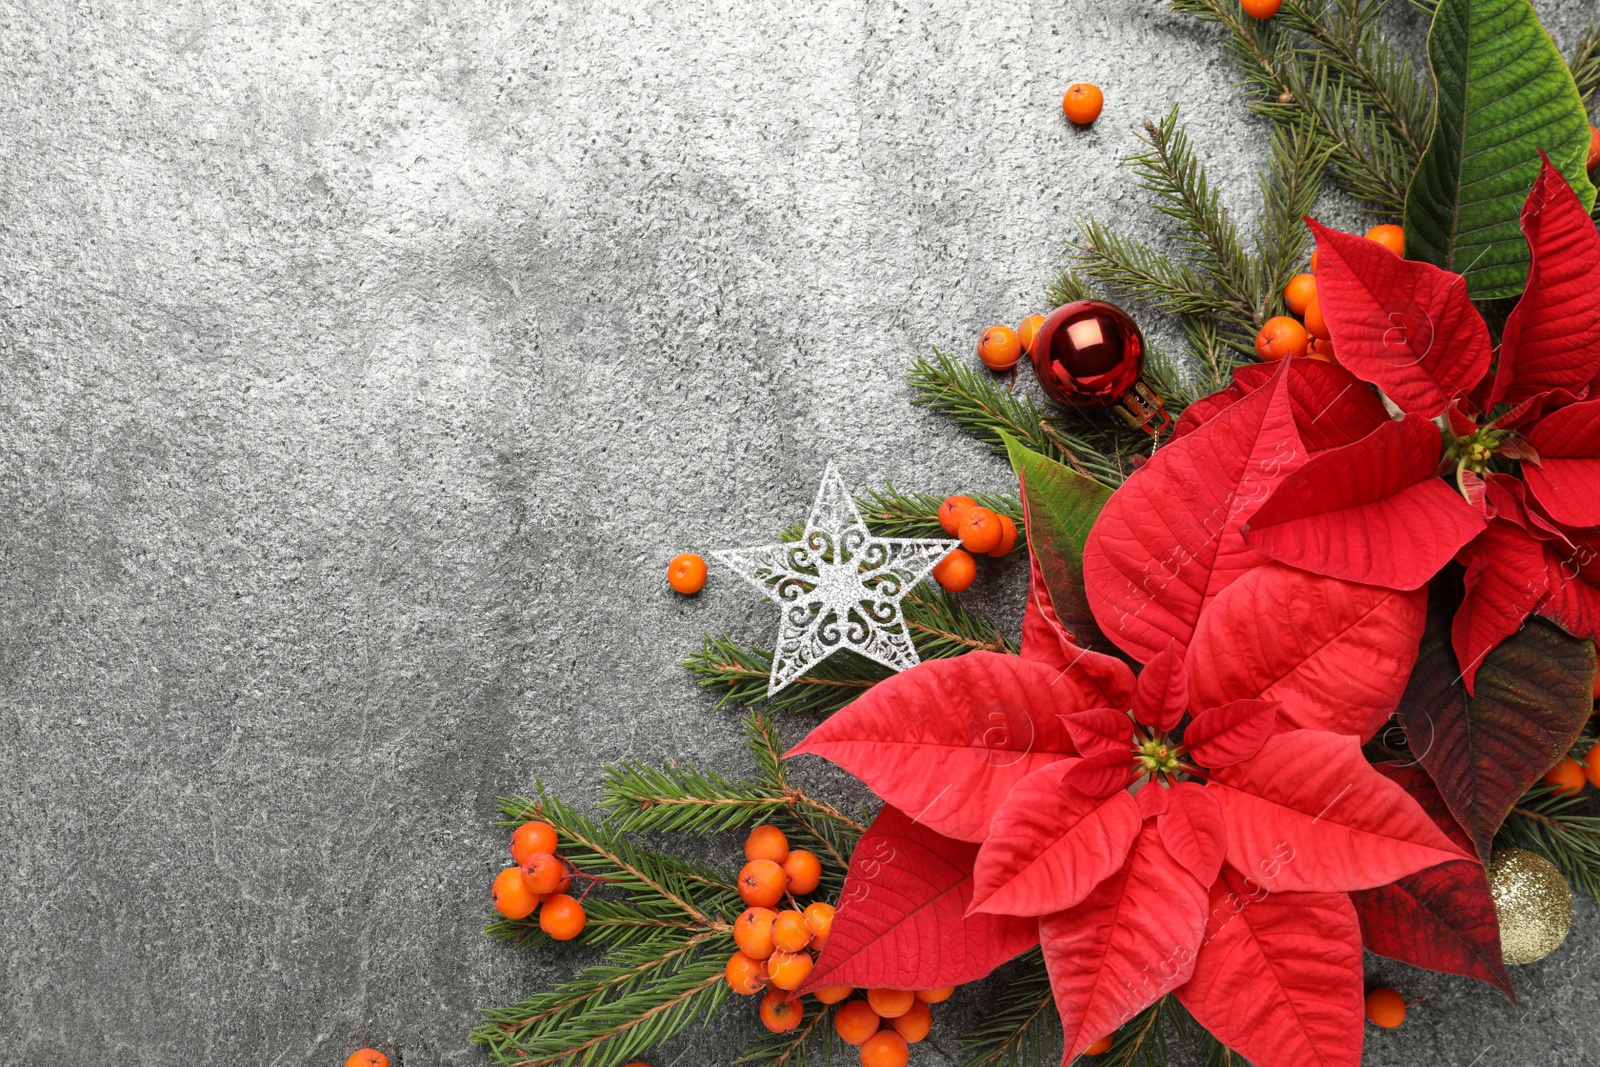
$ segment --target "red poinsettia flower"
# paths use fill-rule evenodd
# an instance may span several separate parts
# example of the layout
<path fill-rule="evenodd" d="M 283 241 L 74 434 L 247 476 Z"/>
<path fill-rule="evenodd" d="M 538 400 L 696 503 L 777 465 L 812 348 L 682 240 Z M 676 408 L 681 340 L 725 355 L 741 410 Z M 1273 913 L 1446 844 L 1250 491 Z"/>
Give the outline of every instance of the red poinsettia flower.
<path fill-rule="evenodd" d="M 1370 435 L 1315 457 L 1281 485 L 1252 521 L 1247 543 L 1273 558 L 1316 573 L 1400 589 L 1419 589 L 1454 556 L 1466 565 L 1466 594 L 1453 623 L 1452 641 L 1469 693 L 1483 659 L 1534 612 L 1547 617 L 1577 637 L 1600 638 L 1600 240 L 1595 224 L 1559 172 L 1546 161 L 1521 215 L 1532 258 L 1525 291 L 1505 323 L 1496 359 L 1487 324 L 1469 299 L 1464 278 L 1424 263 L 1403 260 L 1377 243 L 1312 224 L 1319 248 L 1318 297 L 1340 362 L 1358 377 L 1378 387 L 1405 417 L 1375 422 Z M 1226 392 L 1196 408 L 1191 426 L 1234 398 Z M 1441 462 L 1454 472 L 1459 494 L 1438 478 Z"/>
<path fill-rule="evenodd" d="M 973 980 L 1036 941 L 1041 943 L 1071 1058 L 1163 995 L 1173 991 L 1204 1026 L 1260 1067 L 1356 1066 L 1362 1045 L 1362 923 L 1380 914 L 1400 957 L 1506 985 L 1486 882 L 1465 840 L 1361 755 L 1360 743 L 1396 708 L 1422 632 L 1425 596 L 1319 575 L 1271 560 L 1246 542 L 1243 529 L 1277 486 L 1310 461 L 1296 419 L 1310 416 L 1321 387 L 1355 380 L 1334 368 L 1299 376 L 1285 368 L 1159 451 L 1104 504 L 1076 558 L 1039 559 L 1039 546 L 1071 541 L 1049 533 L 1025 490 L 1033 565 L 1021 657 L 981 652 L 925 663 L 883 682 L 817 728 L 789 754 L 821 754 L 862 779 L 887 805 L 855 851 L 831 934 L 808 985 L 929 987 Z M 1439 922 L 1433 906 L 1452 891 L 1463 915 Z M 1062 628 L 1056 605 L 1077 621 L 1073 634 Z"/>

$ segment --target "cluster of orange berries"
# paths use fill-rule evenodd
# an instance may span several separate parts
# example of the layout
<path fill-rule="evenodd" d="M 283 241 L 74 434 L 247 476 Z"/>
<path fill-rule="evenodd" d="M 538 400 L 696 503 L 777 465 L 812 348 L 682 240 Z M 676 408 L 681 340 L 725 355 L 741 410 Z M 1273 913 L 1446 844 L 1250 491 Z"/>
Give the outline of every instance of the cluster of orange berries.
<path fill-rule="evenodd" d="M 1600 742 L 1590 746 L 1582 762 L 1566 755 L 1548 772 L 1543 776 L 1542 781 L 1553 788 L 1559 795 L 1574 796 L 1581 792 L 1586 781 L 1600 789 Z"/>
<path fill-rule="evenodd" d="M 511 853 L 516 865 L 503 869 L 494 880 L 491 891 L 494 908 L 507 919 L 520 920 L 539 910 L 539 927 L 554 940 L 567 941 L 577 937 L 585 927 L 587 918 L 582 903 L 567 892 L 574 877 L 594 878 L 578 872 L 556 852 L 557 832 L 548 822 L 532 821 L 518 826 L 511 837 Z"/>
<path fill-rule="evenodd" d="M 991 370 L 998 372 L 1008 371 L 1018 363 L 1023 353 L 1032 354 L 1032 347 L 1038 332 L 1045 320 L 1043 315 L 1038 313 L 1026 316 L 1015 329 L 1002 324 L 989 327 L 980 337 L 977 347 L 977 352 L 981 362 Z"/>
<path fill-rule="evenodd" d="M 1312 254 L 1309 273 L 1296 274 L 1284 289 L 1283 300 L 1293 316 L 1275 316 L 1264 324 L 1255 341 L 1256 352 L 1262 360 L 1273 361 L 1290 356 L 1303 356 L 1335 363 L 1331 336 L 1321 311 L 1316 282 L 1317 254 Z M 1403 229 L 1398 225 L 1384 224 L 1371 228 L 1364 236 L 1403 257 L 1405 248 Z"/>
<path fill-rule="evenodd" d="M 946 591 L 959 592 L 971 586 L 976 576 L 975 553 L 997 558 L 1007 555 L 1016 547 L 1018 531 L 1014 521 L 1006 515 L 981 506 L 969 496 L 953 494 L 942 502 L 938 514 L 940 526 L 947 534 L 960 538 L 963 547 L 952 551 L 932 571 L 933 576 Z"/>

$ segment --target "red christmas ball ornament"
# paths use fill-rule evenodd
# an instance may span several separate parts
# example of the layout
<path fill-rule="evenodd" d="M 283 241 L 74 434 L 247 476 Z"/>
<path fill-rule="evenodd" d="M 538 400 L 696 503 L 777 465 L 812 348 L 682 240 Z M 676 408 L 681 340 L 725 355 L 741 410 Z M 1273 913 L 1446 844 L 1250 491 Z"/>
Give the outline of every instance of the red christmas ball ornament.
<path fill-rule="evenodd" d="M 1130 316 L 1111 303 L 1093 300 L 1082 300 L 1063 305 L 1051 313 L 1039 328 L 1030 354 L 1039 380 L 1049 398 L 1062 405 L 1080 408 L 1112 408 L 1132 425 L 1154 434 L 1171 424 L 1157 393 L 1140 376 L 1145 353 L 1144 337 Z"/>

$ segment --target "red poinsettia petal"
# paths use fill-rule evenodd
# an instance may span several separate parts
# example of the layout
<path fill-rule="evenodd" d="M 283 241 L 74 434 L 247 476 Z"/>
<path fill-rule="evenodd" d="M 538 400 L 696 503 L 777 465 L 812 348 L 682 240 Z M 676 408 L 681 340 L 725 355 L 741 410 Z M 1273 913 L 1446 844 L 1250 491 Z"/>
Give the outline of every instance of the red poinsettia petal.
<path fill-rule="evenodd" d="M 1544 565 L 1545 551 L 1542 542 L 1514 523 L 1498 519 L 1463 550 L 1462 558 L 1466 565 L 1464 599 L 1454 618 L 1452 628 L 1452 643 L 1467 691 L 1473 694 L 1477 670 L 1489 653 L 1520 626 L 1548 592 L 1549 582 Z"/>
<path fill-rule="evenodd" d="M 1521 225 L 1530 247 L 1531 263 L 1523 294 L 1505 323 L 1491 400 L 1515 404 L 1556 389 L 1569 399 L 1586 397 L 1600 364 L 1600 231 L 1560 172 L 1543 158 L 1540 172 L 1521 213 Z"/>
<path fill-rule="evenodd" d="M 939 833 L 965 841 L 983 841 L 992 815 L 1018 780 L 1039 768 L 1077 753 L 1059 717 L 1084 708 L 1077 688 L 1057 683 L 1062 672 L 1015 656 L 976 651 L 954 658 L 928 661 L 879 683 L 817 727 L 786 755 L 814 754 L 830 760 L 863 781 L 880 798 L 907 811 Z"/>
<path fill-rule="evenodd" d="M 1062 779 L 1071 787 L 1094 797 L 1106 797 L 1116 792 L 1127 788 L 1133 777 L 1133 764 L 1131 750 L 1126 747 L 1121 751 L 1100 751 L 1075 761 L 1063 772 Z"/>
<path fill-rule="evenodd" d="M 1080 755 L 1088 756 L 1111 752 L 1126 756 L 1130 753 L 1134 728 L 1126 712 L 1110 708 L 1095 708 L 1064 715 L 1061 721 Z"/>
<path fill-rule="evenodd" d="M 1142 822 L 1135 799 L 1123 789 L 1099 799 L 1069 787 L 1063 775 L 1075 761 L 1069 760 L 1037 770 L 1019 782 L 992 820 L 990 835 L 982 844 L 975 863 L 972 911 L 1011 915 L 1041 915 L 1071 907 L 1082 901 L 1099 883 L 1124 866 Z"/>
<path fill-rule="evenodd" d="M 972 871 L 979 847 L 944 837 L 893 807 L 884 806 L 854 850 L 826 945 L 801 993 L 832 984 L 909 989 L 932 988 L 977 980 L 1038 941 L 1035 921 L 1011 916 L 967 914 L 973 891 Z"/>
<path fill-rule="evenodd" d="M 1583 547 L 1570 548 L 1545 542 L 1545 572 L 1550 592 L 1537 608 L 1537 613 L 1551 620 L 1573 636 L 1600 641 L 1600 590 L 1584 579 L 1577 557 L 1588 555 L 1591 560 L 1593 550 Z"/>
<path fill-rule="evenodd" d="M 1035 557 L 1031 571 L 1028 602 L 1025 611 L 1022 632 L 1021 657 L 1057 670 L 1058 685 L 1070 686 L 1077 692 L 1079 706 L 1126 707 L 1130 705 L 1136 676 L 1126 663 L 1116 657 L 1077 646 L 1057 618 Z"/>
<path fill-rule="evenodd" d="M 1275 700 L 1243 699 L 1225 703 L 1197 713 L 1183 735 L 1183 744 L 1200 766 L 1214 769 L 1238 763 L 1255 755 L 1270 736 L 1275 732 L 1280 706 Z"/>
<path fill-rule="evenodd" d="M 1530 491 L 1544 509 L 1558 522 L 1566 526 L 1582 527 L 1600 524 L 1600 399 L 1565 406 L 1544 416 L 1528 431 L 1528 442 L 1540 455 L 1540 463 L 1522 463 L 1522 472 Z"/>
<path fill-rule="evenodd" d="M 1271 562 L 1245 575 L 1215 600 L 1202 617 L 1187 657 L 1192 703 L 1208 708 L 1239 699 L 1257 698 L 1279 702 L 1278 730 L 1306 727 L 1370 737 L 1398 706 L 1426 620 L 1426 591 L 1400 592 L 1317 575 Z"/>
<path fill-rule="evenodd" d="M 1205 926 L 1207 891 L 1163 849 L 1153 826 L 1146 822 L 1128 862 L 1075 907 L 1040 919 L 1040 940 L 1063 1028 L 1066 1048 L 1062 1063 L 1068 1063 L 1101 1037 L 1108 1034 L 1164 994 L 1188 980 Z"/>
<path fill-rule="evenodd" d="M 1208 886 L 1215 882 L 1226 852 L 1227 830 L 1222 808 L 1206 788 L 1191 782 L 1180 782 L 1165 790 L 1166 811 L 1159 815 L 1156 825 L 1164 847 L 1170 856 L 1179 863 L 1202 885 Z M 1148 785 L 1141 793 L 1152 792 Z"/>
<path fill-rule="evenodd" d="M 1183 1005 L 1219 1040 L 1258 1067 L 1360 1067 L 1364 1020 L 1362 956 L 1359 929 L 1352 905 L 1345 894 L 1269 892 L 1227 866 L 1210 893 L 1210 917 L 1192 977 L 1176 994 Z"/>
<path fill-rule="evenodd" d="M 1160 782 L 1152 780 L 1141 787 L 1134 795 L 1142 820 L 1155 818 L 1165 813 L 1170 807 L 1170 788 Z"/>
<path fill-rule="evenodd" d="M 1250 522 L 1246 541 L 1272 558 L 1320 574 L 1395 589 L 1419 589 L 1484 527 L 1484 519 L 1460 495 L 1436 475 L 1442 447 L 1439 429 L 1427 419 L 1412 415 L 1387 423 L 1352 445 L 1320 452 L 1283 481 Z"/>
<path fill-rule="evenodd" d="M 1174 641 L 1149 661 L 1139 675 L 1134 695 L 1132 709 L 1138 721 L 1163 733 L 1173 730 L 1181 720 L 1188 703 L 1188 684 L 1182 652 Z"/>
<path fill-rule="evenodd" d="M 1272 737 L 1257 756 L 1240 764 L 1215 771 L 1208 786 L 1222 806 L 1228 825 L 1228 863 L 1273 891 L 1337 892 L 1376 887 L 1442 862 L 1472 858 L 1472 854 L 1448 838 L 1401 787 L 1374 771 L 1364 758 L 1356 737 L 1299 729 Z"/>
<path fill-rule="evenodd" d="M 1454 861 L 1421 871 L 1385 886 L 1350 894 L 1359 918 L 1366 947 L 1377 954 L 1436 971 L 1477 979 L 1500 989 L 1515 1003 L 1515 996 L 1502 957 L 1498 919 L 1483 866 L 1473 861 Z M 1374 769 L 1403 787 L 1446 834 L 1465 848 L 1472 848 L 1471 839 L 1459 825 L 1431 779 L 1419 765 L 1379 764 Z"/>
<path fill-rule="evenodd" d="M 1312 453 L 1353 443 L 1390 420 L 1375 390 L 1339 365 L 1311 359 L 1291 359 L 1284 362 L 1289 380 L 1289 401 L 1293 419 L 1307 450 Z M 1192 431 L 1224 409 L 1268 383 L 1277 368 L 1271 363 L 1252 363 L 1236 368 L 1231 385 L 1188 406 L 1175 427 L 1174 437 Z"/>
<path fill-rule="evenodd" d="M 1241 529 L 1281 479 L 1305 459 L 1289 414 L 1284 376 L 1272 385 L 1249 395 L 1196 430 L 1163 446 L 1111 496 L 1089 536 L 1085 557 L 1085 575 L 1092 611 L 1107 637 L 1139 661 L 1148 662 L 1175 641 L 1186 648 L 1203 607 L 1264 557 L 1245 544 Z"/>
<path fill-rule="evenodd" d="M 1464 278 L 1426 263 L 1402 259 L 1374 241 L 1331 230 L 1307 219 L 1317 241 L 1319 264 L 1317 279 L 1319 304 L 1341 363 L 1357 376 L 1378 386 L 1402 410 L 1432 419 L 1443 411 L 1452 400 L 1474 388 L 1489 368 L 1492 352 L 1488 329 L 1469 299 Z"/>

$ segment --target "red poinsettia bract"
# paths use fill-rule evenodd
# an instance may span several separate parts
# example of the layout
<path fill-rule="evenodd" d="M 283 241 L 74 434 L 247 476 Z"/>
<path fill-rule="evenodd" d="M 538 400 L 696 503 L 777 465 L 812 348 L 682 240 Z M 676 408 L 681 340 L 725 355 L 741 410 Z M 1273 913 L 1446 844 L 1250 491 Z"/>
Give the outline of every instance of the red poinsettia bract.
<path fill-rule="evenodd" d="M 1281 370 L 1163 448 L 1110 498 L 1090 533 L 1083 564 L 1084 592 L 1099 628 L 1141 671 L 1107 650 L 1085 650 L 1058 624 L 1036 559 L 1020 657 L 981 652 L 926 663 L 881 683 L 816 729 L 789 754 L 820 754 L 861 778 L 887 805 L 854 854 L 832 933 L 809 985 L 927 987 L 974 978 L 1039 939 L 1065 1031 L 1067 1061 L 1169 991 L 1221 1040 L 1261 1067 L 1359 1064 L 1363 1025 L 1361 922 L 1352 892 L 1385 892 L 1443 864 L 1482 868 L 1396 781 L 1368 764 L 1359 746 L 1395 708 L 1422 632 L 1425 592 L 1384 589 L 1275 562 L 1246 541 L 1244 528 L 1275 489 L 1312 459 L 1297 425 L 1317 409 L 1306 400 L 1330 382 Z M 1491 972 L 1499 953 L 1450 931 L 1447 968 Z M 1419 888 L 1402 902 L 1427 915 L 1431 889 Z"/>

